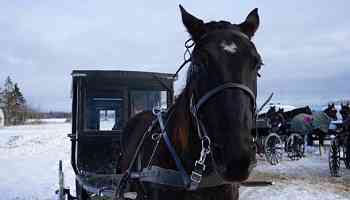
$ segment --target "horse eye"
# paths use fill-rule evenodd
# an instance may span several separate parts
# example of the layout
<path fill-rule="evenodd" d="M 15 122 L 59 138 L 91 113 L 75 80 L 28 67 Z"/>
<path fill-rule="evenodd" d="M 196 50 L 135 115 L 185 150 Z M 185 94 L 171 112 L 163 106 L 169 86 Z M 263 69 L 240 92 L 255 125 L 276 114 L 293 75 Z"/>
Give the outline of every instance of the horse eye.
<path fill-rule="evenodd" d="M 259 58 L 255 57 L 254 62 L 254 68 L 258 70 L 258 72 L 263 64 L 262 60 Z"/>
<path fill-rule="evenodd" d="M 262 65 L 264 65 L 261 59 L 260 58 L 256 58 L 255 60 L 254 69 L 258 70 L 257 71 L 257 76 L 260 77 L 262 76 L 260 74 L 259 71 L 260 70 Z"/>

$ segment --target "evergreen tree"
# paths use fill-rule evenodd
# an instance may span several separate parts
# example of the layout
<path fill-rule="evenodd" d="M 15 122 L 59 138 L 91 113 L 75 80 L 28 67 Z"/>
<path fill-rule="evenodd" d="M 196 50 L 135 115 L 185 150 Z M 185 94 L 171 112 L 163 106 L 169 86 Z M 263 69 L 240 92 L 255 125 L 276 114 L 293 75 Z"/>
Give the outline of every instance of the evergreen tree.
<path fill-rule="evenodd" d="M 27 108 L 25 99 L 17 83 L 13 83 L 13 82 L 9 76 L 6 79 L 4 86 L 4 89 L 0 95 L 2 100 L 3 108 L 5 116 L 5 125 L 14 125 L 22 123 L 25 121 Z"/>
<path fill-rule="evenodd" d="M 4 105 L 3 100 L 3 90 L 0 86 L 0 109 L 3 109 Z"/>
<path fill-rule="evenodd" d="M 19 88 L 17 83 L 15 83 L 14 86 L 13 95 L 16 101 L 16 104 L 14 108 L 15 118 L 15 124 L 19 124 L 24 123 L 26 116 L 26 102 L 24 97 L 22 93 Z"/>
<path fill-rule="evenodd" d="M 16 100 L 14 99 L 13 92 L 14 86 L 12 81 L 10 77 L 8 76 L 5 81 L 3 93 L 2 97 L 4 106 L 5 124 L 6 125 L 10 125 L 12 124 L 14 115 L 13 114 L 13 107 L 15 106 Z"/>

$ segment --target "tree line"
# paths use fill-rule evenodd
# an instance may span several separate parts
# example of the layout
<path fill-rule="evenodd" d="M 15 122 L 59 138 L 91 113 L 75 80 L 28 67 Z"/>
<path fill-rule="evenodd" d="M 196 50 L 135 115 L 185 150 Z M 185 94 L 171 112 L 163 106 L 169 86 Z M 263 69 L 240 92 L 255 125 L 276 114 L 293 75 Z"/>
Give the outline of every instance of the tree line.
<path fill-rule="evenodd" d="M 55 111 L 43 112 L 38 109 L 34 109 L 33 107 L 28 104 L 18 84 L 12 80 L 10 76 L 8 76 L 5 81 L 3 86 L 0 85 L 0 109 L 3 110 L 5 117 L 5 126 L 24 124 L 27 119 L 32 119 L 55 118 L 65 118 L 69 120 L 71 117 L 71 113 L 65 112 L 57 112 Z"/>

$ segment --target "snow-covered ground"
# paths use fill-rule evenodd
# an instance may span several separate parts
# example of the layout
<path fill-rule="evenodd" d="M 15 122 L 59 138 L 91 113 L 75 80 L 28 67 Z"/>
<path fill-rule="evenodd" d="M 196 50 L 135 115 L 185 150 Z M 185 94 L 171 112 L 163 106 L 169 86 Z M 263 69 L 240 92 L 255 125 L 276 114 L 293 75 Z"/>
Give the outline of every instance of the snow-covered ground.
<path fill-rule="evenodd" d="M 297 161 L 292 161 L 285 157 L 283 161 L 276 166 L 272 166 L 263 159 L 259 159 L 259 163 L 250 178 L 252 180 L 269 181 L 273 181 L 275 184 L 271 186 L 254 188 L 249 188 L 241 187 L 240 194 L 241 199 L 248 200 L 319 200 L 350 200 L 350 170 L 345 169 L 345 167 L 342 162 L 342 177 L 338 178 L 330 177 L 330 174 L 328 164 L 328 152 L 320 156 L 317 148 L 313 148 L 307 155 L 307 157 Z"/>
<path fill-rule="evenodd" d="M 74 190 L 74 175 L 70 163 L 70 141 L 66 136 L 70 131 L 70 123 L 57 123 L 53 124 L 30 125 L 11 127 L 0 129 L 0 200 L 38 200 L 55 199 L 54 191 L 57 189 L 57 184 L 58 160 L 63 160 L 66 186 L 67 185 Z M 315 153 L 311 153 L 305 158 L 298 161 L 290 161 L 286 159 L 276 166 L 271 166 L 263 159 L 259 159 L 259 164 L 251 176 L 251 180 L 271 180 L 275 182 L 275 185 L 266 187 L 250 188 L 241 187 L 240 195 L 242 200 L 296 200 L 300 199 L 305 200 L 350 200 L 350 170 L 343 169 L 343 176 L 340 178 L 332 178 L 329 174 L 327 154 L 325 154 L 321 157 Z"/>
<path fill-rule="evenodd" d="M 74 175 L 69 161 L 70 153 L 70 141 L 66 136 L 70 131 L 71 125 L 68 123 L 54 124 L 28 125 L 21 126 L 7 127 L 0 130 L 0 200 L 38 200 L 55 199 L 54 191 L 57 189 L 58 177 L 58 161 L 63 159 L 63 168 L 67 185 L 74 189 Z"/>
<path fill-rule="evenodd" d="M 45 119 L 28 119 L 26 120 L 26 124 L 33 124 L 37 123 L 35 124 L 44 123 L 66 123 L 67 121 L 67 119 L 65 118 L 49 118 Z"/>

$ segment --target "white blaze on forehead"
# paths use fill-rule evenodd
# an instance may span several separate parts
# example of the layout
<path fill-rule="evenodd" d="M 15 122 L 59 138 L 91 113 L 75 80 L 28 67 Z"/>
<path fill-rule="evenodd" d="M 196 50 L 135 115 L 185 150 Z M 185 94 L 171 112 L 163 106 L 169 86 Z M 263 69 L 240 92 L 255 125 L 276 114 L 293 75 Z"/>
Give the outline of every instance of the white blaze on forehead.
<path fill-rule="evenodd" d="M 237 47 L 235 43 L 234 42 L 228 43 L 225 41 L 223 41 L 220 46 L 226 51 L 233 54 L 236 53 L 238 48 Z"/>

